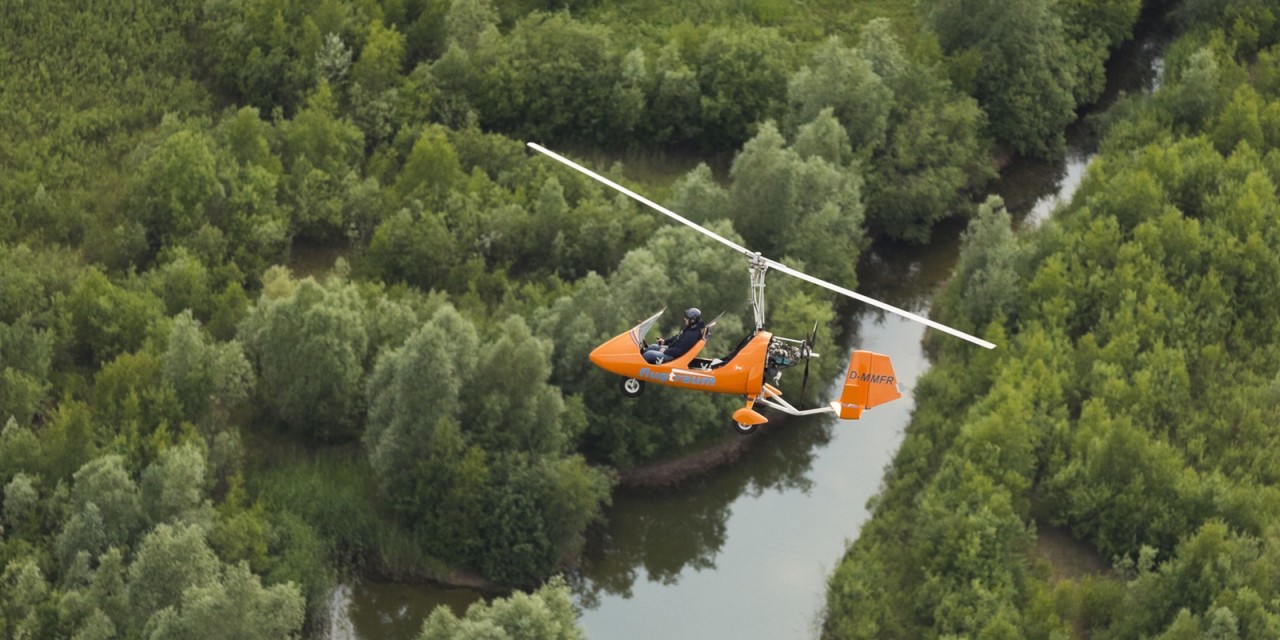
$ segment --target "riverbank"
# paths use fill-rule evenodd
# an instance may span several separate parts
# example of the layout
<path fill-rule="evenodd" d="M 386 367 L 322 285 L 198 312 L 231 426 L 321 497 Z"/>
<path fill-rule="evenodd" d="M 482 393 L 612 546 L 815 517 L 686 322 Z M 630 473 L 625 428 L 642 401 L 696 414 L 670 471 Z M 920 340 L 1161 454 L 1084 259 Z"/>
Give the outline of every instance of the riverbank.
<path fill-rule="evenodd" d="M 622 489 L 644 489 L 667 488 L 683 483 L 735 461 L 756 441 L 777 425 L 772 421 L 760 426 L 755 433 L 744 436 L 736 434 L 712 445 L 672 459 L 649 463 L 618 471 L 618 487 Z"/>

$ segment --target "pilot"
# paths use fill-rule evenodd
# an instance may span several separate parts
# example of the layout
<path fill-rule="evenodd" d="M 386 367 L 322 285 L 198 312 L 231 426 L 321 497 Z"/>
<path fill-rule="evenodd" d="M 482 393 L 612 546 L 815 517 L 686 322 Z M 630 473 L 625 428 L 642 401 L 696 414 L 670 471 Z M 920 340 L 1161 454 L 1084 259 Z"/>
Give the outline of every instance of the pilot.
<path fill-rule="evenodd" d="M 705 326 L 701 319 L 701 311 L 696 308 L 690 308 L 685 311 L 683 318 L 684 325 L 682 330 L 674 336 L 666 339 L 660 338 L 656 344 L 649 345 L 642 355 L 649 364 L 659 364 L 666 360 L 671 360 L 682 356 L 703 337 L 703 330 Z"/>

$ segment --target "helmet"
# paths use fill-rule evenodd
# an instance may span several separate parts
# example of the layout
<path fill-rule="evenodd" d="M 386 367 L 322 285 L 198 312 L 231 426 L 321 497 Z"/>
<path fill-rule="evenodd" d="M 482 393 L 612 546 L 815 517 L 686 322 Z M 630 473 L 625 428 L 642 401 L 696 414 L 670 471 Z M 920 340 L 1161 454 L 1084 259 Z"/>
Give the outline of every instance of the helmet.
<path fill-rule="evenodd" d="M 690 321 L 690 323 L 696 322 L 700 319 L 701 313 L 699 309 L 691 307 L 684 312 L 684 317 Z"/>

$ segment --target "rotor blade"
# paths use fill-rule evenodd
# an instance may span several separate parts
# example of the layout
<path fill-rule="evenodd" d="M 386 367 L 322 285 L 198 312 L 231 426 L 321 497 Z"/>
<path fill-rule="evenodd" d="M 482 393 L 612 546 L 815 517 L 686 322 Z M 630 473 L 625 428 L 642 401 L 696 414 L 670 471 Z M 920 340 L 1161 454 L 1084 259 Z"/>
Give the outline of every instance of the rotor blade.
<path fill-rule="evenodd" d="M 749 257 L 757 254 L 744 247 L 660 205 L 575 162 L 543 147 L 535 143 L 529 142 L 527 146 L 605 185 L 610 187 L 639 202 L 691 228 L 708 237 L 712 238 Z"/>
<path fill-rule="evenodd" d="M 581 173 L 711 238 L 749 257 L 755 258 L 758 254 L 664 207 L 571 160 L 535 143 L 529 142 L 528 147 Z M 770 259 L 764 259 L 768 266 L 824 288 L 907 318 L 989 349 L 994 349 L 996 345 L 992 343 L 910 312 L 809 275 Z"/>
<path fill-rule="evenodd" d="M 988 349 L 995 349 L 995 344 L 919 315 L 902 309 L 817 278 L 772 260 L 767 260 L 769 267 L 805 281 L 866 303 L 881 309 L 904 317 L 970 342 Z"/>

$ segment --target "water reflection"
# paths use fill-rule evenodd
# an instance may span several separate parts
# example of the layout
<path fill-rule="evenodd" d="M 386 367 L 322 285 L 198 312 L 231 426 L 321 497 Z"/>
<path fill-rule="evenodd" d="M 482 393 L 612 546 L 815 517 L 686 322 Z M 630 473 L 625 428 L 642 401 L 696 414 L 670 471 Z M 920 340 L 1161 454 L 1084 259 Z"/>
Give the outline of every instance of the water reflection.
<path fill-rule="evenodd" d="M 830 420 L 809 419 L 789 419 L 771 430 L 760 433 L 733 466 L 669 490 L 619 491 L 607 514 L 608 524 L 591 533 L 574 586 L 582 607 L 592 609 L 598 607 L 603 594 L 631 598 L 636 580 L 675 586 L 685 573 L 716 569 L 716 559 L 727 538 L 727 526 L 733 503 L 743 497 L 759 498 L 767 491 L 808 493 L 815 483 L 810 476 L 816 452 L 830 442 L 833 426 Z"/>
<path fill-rule="evenodd" d="M 481 598 L 479 593 L 469 589 L 451 589 L 419 584 L 367 581 L 339 585 L 330 600 L 329 640 L 390 639 L 406 640 L 417 637 L 427 616 L 438 606 L 448 606 L 456 615 L 463 616 L 467 607 Z"/>

